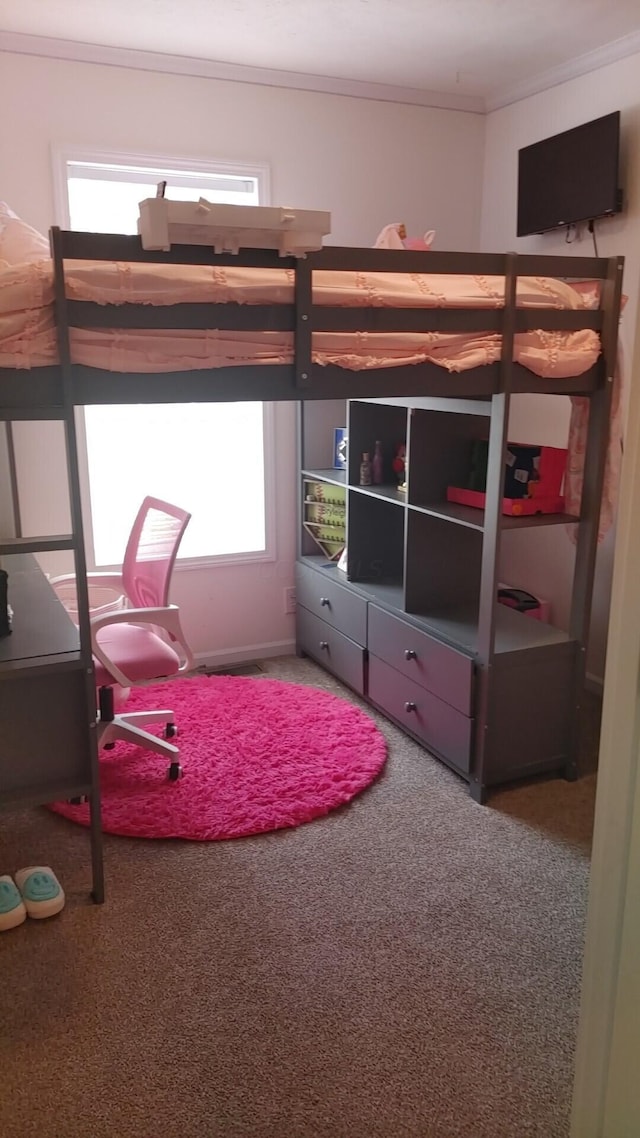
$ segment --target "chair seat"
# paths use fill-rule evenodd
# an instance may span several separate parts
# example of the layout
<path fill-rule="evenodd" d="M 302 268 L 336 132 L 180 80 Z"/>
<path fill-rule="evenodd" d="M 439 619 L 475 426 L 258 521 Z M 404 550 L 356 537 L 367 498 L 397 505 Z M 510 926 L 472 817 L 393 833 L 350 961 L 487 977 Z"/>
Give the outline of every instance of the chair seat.
<path fill-rule="evenodd" d="M 98 643 L 105 653 L 122 672 L 133 682 L 140 682 L 158 679 L 177 674 L 180 668 L 180 658 L 172 648 L 150 629 L 127 623 L 119 623 L 104 627 L 97 634 Z M 116 682 L 110 673 L 99 660 L 94 657 L 95 674 L 97 686 L 112 686 Z"/>

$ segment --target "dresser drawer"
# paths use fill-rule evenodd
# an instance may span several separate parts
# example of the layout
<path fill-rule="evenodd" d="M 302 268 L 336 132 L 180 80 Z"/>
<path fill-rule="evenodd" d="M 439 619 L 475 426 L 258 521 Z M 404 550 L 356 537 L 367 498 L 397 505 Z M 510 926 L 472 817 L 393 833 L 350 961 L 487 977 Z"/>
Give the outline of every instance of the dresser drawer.
<path fill-rule="evenodd" d="M 432 750 L 446 759 L 462 772 L 467 773 L 470 769 L 473 720 L 465 716 L 401 673 L 370 654 L 368 676 L 368 697 L 372 702 L 419 738 L 428 750 Z"/>
<path fill-rule="evenodd" d="M 443 643 L 398 617 L 370 603 L 368 621 L 368 647 L 370 652 L 419 685 L 425 688 L 467 716 L 472 712 L 472 700 L 473 662 L 471 658 Z"/>
<path fill-rule="evenodd" d="M 297 604 L 308 610 L 358 644 L 366 646 L 367 612 L 367 602 L 336 581 L 328 579 L 326 572 L 321 573 L 298 563 L 296 569 Z"/>
<path fill-rule="evenodd" d="M 297 611 L 297 641 L 300 648 L 360 694 L 364 694 L 364 649 L 298 604 Z"/>

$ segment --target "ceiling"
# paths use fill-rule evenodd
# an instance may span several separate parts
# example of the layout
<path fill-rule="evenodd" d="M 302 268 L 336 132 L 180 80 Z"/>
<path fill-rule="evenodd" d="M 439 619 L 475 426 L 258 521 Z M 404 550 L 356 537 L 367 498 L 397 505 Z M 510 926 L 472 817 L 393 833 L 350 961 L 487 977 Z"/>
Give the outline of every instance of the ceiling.
<path fill-rule="evenodd" d="M 630 54 L 623 41 L 631 36 L 634 50 L 640 50 L 640 0 L 132 0 L 1 0 L 0 32 L 53 39 L 117 49 L 130 49 L 198 60 L 408 89 L 491 101 L 492 94 L 531 82 L 620 40 L 619 55 Z M 12 46 L 11 37 L 0 37 L 0 46 Z"/>

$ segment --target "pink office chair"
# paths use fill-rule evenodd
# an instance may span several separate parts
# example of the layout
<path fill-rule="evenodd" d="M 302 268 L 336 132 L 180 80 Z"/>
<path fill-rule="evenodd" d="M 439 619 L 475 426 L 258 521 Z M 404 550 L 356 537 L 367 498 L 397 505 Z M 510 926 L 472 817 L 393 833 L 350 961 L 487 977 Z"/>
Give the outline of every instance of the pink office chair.
<path fill-rule="evenodd" d="M 89 586 L 111 589 L 120 597 L 118 603 L 91 611 L 92 644 L 98 696 L 98 741 L 100 746 L 110 748 L 119 740 L 135 743 L 169 759 L 168 778 L 175 781 L 181 774 L 178 747 L 168 741 L 177 734 L 173 712 L 167 709 L 132 712 L 115 712 L 114 688 L 128 689 L 132 686 L 181 674 L 193 668 L 193 659 L 181 628 L 178 607 L 168 603 L 170 581 L 180 542 L 191 515 L 185 511 L 153 497 L 146 497 L 139 510 L 127 543 L 121 574 L 88 573 Z M 141 726 L 164 723 L 164 737 L 160 738 Z M 67 585 L 71 578 L 63 577 L 50 582 L 54 585 Z M 162 628 L 168 635 L 170 643 L 153 630 Z"/>

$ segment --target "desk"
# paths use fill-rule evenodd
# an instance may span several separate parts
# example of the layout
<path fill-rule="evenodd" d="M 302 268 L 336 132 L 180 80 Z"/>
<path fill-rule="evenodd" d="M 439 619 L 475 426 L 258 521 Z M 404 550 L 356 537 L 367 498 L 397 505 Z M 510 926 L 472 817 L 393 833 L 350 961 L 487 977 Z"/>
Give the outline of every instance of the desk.
<path fill-rule="evenodd" d="M 60 799 L 87 795 L 91 805 L 91 835 L 94 899 L 100 901 L 103 895 L 102 845 L 97 757 L 91 736 L 96 726 L 87 722 L 87 671 L 81 654 L 78 630 L 57 598 L 33 555 L 28 553 L 4 556 L 0 559 L 9 576 L 9 600 L 14 613 L 12 634 L 0 640 L 0 768 L 0 807 L 15 805 L 40 805 Z"/>

